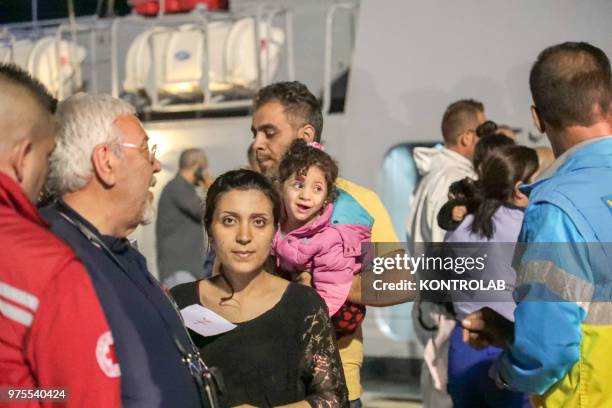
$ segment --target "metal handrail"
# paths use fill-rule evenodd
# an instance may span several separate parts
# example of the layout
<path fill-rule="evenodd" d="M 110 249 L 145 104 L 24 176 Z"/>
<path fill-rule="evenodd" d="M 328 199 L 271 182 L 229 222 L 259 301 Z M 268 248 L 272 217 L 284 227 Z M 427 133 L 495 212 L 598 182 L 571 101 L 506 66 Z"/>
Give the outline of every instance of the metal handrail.
<path fill-rule="evenodd" d="M 254 19 L 254 31 L 255 51 L 257 67 L 257 85 L 260 89 L 263 85 L 263 76 L 261 64 L 261 45 L 262 37 L 261 33 L 260 26 L 261 17 L 263 13 L 265 5 L 262 5 L 257 8 Z"/>
<path fill-rule="evenodd" d="M 288 77 L 289 81 L 295 81 L 295 59 L 294 48 L 293 25 L 293 12 L 287 9 L 286 13 L 285 28 L 286 32 L 287 56 L 286 54 L 287 61 L 287 65 Z"/>
<path fill-rule="evenodd" d="M 210 62 L 209 25 L 211 21 L 225 20 L 229 14 L 233 22 L 245 17 L 253 18 L 255 35 L 254 36 L 258 77 L 256 82 L 259 87 L 266 85 L 270 78 L 270 51 L 268 46 L 264 57 L 261 53 L 261 40 L 265 38 L 269 42 L 270 34 L 263 35 L 260 31 L 260 21 L 265 21 L 271 29 L 273 19 L 282 15 L 285 19 L 287 50 L 287 68 L 289 80 L 293 80 L 295 76 L 293 40 L 293 28 L 292 13 L 288 10 L 283 8 L 264 6 L 258 7 L 255 11 L 245 12 L 218 13 L 198 6 L 190 13 L 186 15 L 163 15 L 163 4 L 160 4 L 160 10 L 156 18 L 146 20 L 137 15 L 114 19 L 111 28 L 111 92 L 114 97 L 119 97 L 120 89 L 118 58 L 118 34 L 120 25 L 124 22 L 128 22 L 149 25 L 148 29 L 159 27 L 161 31 L 156 30 L 155 35 L 174 30 L 166 25 L 173 25 L 193 23 L 198 24 L 204 35 L 203 48 L 203 73 L 200 84 L 204 97 L 204 103 L 185 104 L 181 107 L 192 106 L 199 109 L 217 109 L 226 102 L 212 102 L 210 83 Z M 162 73 L 155 63 L 157 55 L 160 51 L 155 49 L 152 37 L 150 35 L 146 40 L 152 57 L 153 87 L 146 87 L 152 102 L 149 111 L 169 111 L 168 107 L 159 104 L 159 88 L 158 79 Z M 267 62 L 266 73 L 262 72 L 262 57 Z M 238 104 L 233 101 L 227 107 L 245 104 L 247 102 Z M 167 54 L 167 49 L 162 51 Z M 160 26 L 163 22 L 164 26 Z"/>
<path fill-rule="evenodd" d="M 111 27 L 111 95 L 116 98 L 119 98 L 119 84 L 118 51 L 118 30 L 121 23 L 133 23 L 143 25 L 152 26 L 151 20 L 147 20 L 143 17 L 136 14 L 132 14 L 125 17 L 120 17 L 114 18 Z"/>
<path fill-rule="evenodd" d="M 0 31 L 0 40 L 2 37 L 6 37 L 5 43 L 6 42 L 8 42 L 8 46 L 9 50 L 8 57 L 3 61 L 1 61 L 5 63 L 10 62 L 14 62 L 14 59 L 15 37 L 8 29 L 4 28 Z"/>
<path fill-rule="evenodd" d="M 37 27 L 42 29 L 49 28 L 54 28 L 62 24 L 66 23 L 66 18 L 49 19 L 40 21 L 34 23 L 31 21 L 11 23 L 4 24 L 4 27 L 14 32 L 20 30 L 26 31 L 30 31 Z M 89 15 L 87 16 L 82 16 L 76 17 L 76 24 L 84 24 L 92 20 L 98 19 L 95 15 Z"/>
<path fill-rule="evenodd" d="M 204 37 L 204 41 L 203 48 L 204 46 L 203 70 L 203 74 L 201 82 L 201 88 L 203 91 L 204 102 L 207 102 L 211 100 L 210 79 L 210 65 L 209 29 L 209 22 L 206 13 L 200 13 L 202 18 Z"/>
<path fill-rule="evenodd" d="M 147 44 L 149 47 L 153 70 L 153 79 L 152 92 L 149 92 L 151 97 L 151 103 L 152 107 L 159 105 L 159 90 L 157 84 L 158 79 L 160 75 L 159 71 L 161 67 L 158 67 L 155 63 L 157 60 L 157 51 L 154 42 L 154 36 L 173 31 L 167 27 L 154 27 L 152 33 L 151 31 L 147 37 Z M 164 50 L 164 55 L 165 57 L 166 50 Z"/>
<path fill-rule="evenodd" d="M 289 80 L 293 81 L 295 77 L 293 55 L 293 34 L 292 30 L 293 16 L 292 12 L 286 9 L 280 8 L 274 8 L 269 11 L 265 20 L 267 29 L 266 38 L 267 43 L 266 54 L 266 66 L 265 79 L 261 86 L 268 85 L 270 78 L 269 79 L 270 61 L 270 35 L 273 19 L 280 15 L 283 15 L 285 19 L 285 24 L 287 51 L 286 55 L 287 61 L 287 67 Z"/>
<path fill-rule="evenodd" d="M 129 23 L 142 25 L 149 29 L 155 28 L 157 23 L 163 18 L 165 23 L 169 23 L 174 25 L 190 23 L 197 23 L 201 22 L 200 10 L 197 8 L 185 15 L 171 15 L 163 14 L 163 16 L 158 13 L 157 19 L 147 19 L 137 14 L 133 13 L 125 17 L 116 17 L 111 25 L 111 96 L 118 98 L 120 93 L 118 59 L 118 34 L 119 28 L 122 23 Z M 160 10 L 166 6 L 160 3 Z"/>
<path fill-rule="evenodd" d="M 93 87 L 92 91 L 97 92 L 97 71 L 96 67 L 97 57 L 97 45 L 95 38 L 98 33 L 100 20 L 95 18 L 92 24 L 87 25 L 81 24 L 60 24 L 57 29 L 55 34 L 56 42 L 56 58 L 58 67 L 61 67 L 61 58 L 60 45 L 65 31 L 70 31 L 71 39 L 73 46 L 67 47 L 70 54 L 70 62 L 75 71 L 74 76 L 74 83 L 81 83 L 82 77 L 80 64 L 75 63 L 76 59 L 73 53 L 76 48 L 77 43 L 77 34 L 85 33 L 89 35 L 89 46 L 91 49 L 90 57 L 91 61 L 91 71 Z M 63 92 L 63 79 L 61 69 L 58 69 L 58 78 L 59 84 L 57 98 L 61 100 L 64 97 Z"/>
<path fill-rule="evenodd" d="M 356 15 L 358 7 L 356 3 L 337 3 L 329 7 L 326 18 L 325 44 L 324 65 L 324 71 L 322 107 L 322 111 L 324 115 L 328 114 L 331 104 L 331 97 L 332 77 L 331 79 L 332 63 L 333 29 L 336 13 L 341 10 L 349 12 L 352 16 L 354 21 L 356 20 Z M 354 48 L 355 38 L 351 38 L 352 48 Z"/>

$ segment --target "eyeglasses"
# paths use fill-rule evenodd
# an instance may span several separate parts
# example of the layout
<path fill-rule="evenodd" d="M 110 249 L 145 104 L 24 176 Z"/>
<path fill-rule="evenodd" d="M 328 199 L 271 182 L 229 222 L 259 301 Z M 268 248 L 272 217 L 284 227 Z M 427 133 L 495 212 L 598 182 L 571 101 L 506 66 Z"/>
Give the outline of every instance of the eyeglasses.
<path fill-rule="evenodd" d="M 135 148 L 141 150 L 141 151 L 145 149 L 148 151 L 148 159 L 152 165 L 153 164 L 155 163 L 156 157 L 157 145 L 155 144 L 153 145 L 149 148 L 147 145 L 144 149 L 142 145 L 138 145 L 130 143 L 121 143 L 120 145 L 124 147 L 133 148 Z"/>

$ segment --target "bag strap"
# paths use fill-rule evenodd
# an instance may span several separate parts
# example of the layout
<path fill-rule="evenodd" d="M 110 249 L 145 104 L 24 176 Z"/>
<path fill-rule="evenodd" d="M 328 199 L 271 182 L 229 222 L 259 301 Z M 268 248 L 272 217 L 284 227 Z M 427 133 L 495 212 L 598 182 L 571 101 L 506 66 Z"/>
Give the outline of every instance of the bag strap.
<path fill-rule="evenodd" d="M 182 362 L 187 366 L 191 375 L 197 383 L 201 401 L 203 403 L 208 402 L 210 408 L 219 408 L 217 392 L 221 392 L 220 385 L 222 384 L 222 380 L 215 377 L 221 374 L 217 370 L 213 373 L 204 362 L 199 351 L 195 345 L 184 325 L 184 322 L 176 304 L 170 296 L 164 291 L 159 282 L 153 275 L 151 277 L 161 292 L 165 295 L 181 322 L 181 326 L 189 343 L 191 351 L 187 351 L 174 331 L 171 325 L 157 307 L 154 307 L 161 319 L 165 327 L 167 332 L 182 358 Z M 75 227 L 91 242 L 103 250 L 103 251 L 136 286 L 143 295 L 154 305 L 156 304 L 145 291 L 143 291 L 138 283 L 131 275 L 126 268 L 99 236 L 85 225 L 81 222 L 72 218 L 58 209 L 59 214 Z"/>

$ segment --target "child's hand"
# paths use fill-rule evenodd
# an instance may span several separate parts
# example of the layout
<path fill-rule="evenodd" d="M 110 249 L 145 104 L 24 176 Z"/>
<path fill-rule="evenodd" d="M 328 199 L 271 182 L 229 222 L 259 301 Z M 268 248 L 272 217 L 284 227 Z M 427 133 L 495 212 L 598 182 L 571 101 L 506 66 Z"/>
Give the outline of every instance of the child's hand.
<path fill-rule="evenodd" d="M 465 217 L 467 213 L 467 207 L 463 205 L 459 205 L 452 208 L 452 220 L 456 222 L 461 222 Z"/>
<path fill-rule="evenodd" d="M 312 287 L 312 276 L 310 272 L 309 271 L 306 271 L 302 272 L 294 278 L 294 282 L 299 283 L 306 286 Z"/>

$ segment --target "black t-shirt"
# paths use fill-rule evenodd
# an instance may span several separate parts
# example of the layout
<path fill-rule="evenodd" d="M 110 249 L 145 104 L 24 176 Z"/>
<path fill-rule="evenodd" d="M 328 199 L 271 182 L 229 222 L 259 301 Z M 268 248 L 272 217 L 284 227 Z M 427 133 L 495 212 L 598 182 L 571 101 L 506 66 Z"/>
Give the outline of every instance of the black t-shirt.
<path fill-rule="evenodd" d="M 306 400 L 314 407 L 348 407 L 348 394 L 333 330 L 325 304 L 313 289 L 294 283 L 290 283 L 278 303 L 273 307 L 254 319 L 238 323 L 236 329 L 214 336 L 204 337 L 190 330 L 190 335 L 201 351 L 204 361 L 210 366 L 216 367 L 221 371 L 225 385 L 225 393 L 221 397 L 221 405 L 229 407 L 242 404 L 249 404 L 259 407 L 272 407 Z M 171 288 L 171 293 L 181 309 L 194 304 L 201 304 L 198 291 L 199 282 L 192 282 Z"/>

